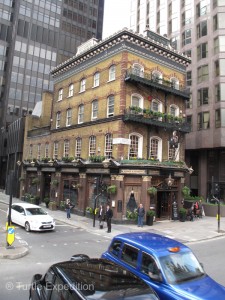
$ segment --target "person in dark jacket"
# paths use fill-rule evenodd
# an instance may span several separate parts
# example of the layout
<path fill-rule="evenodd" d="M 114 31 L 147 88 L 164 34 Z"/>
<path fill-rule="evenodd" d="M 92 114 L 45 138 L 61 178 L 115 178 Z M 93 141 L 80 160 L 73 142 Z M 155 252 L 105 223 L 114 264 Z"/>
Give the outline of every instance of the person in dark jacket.
<path fill-rule="evenodd" d="M 105 215 L 107 223 L 107 229 L 108 227 L 107 233 L 110 233 L 111 231 L 111 220 L 113 216 L 113 212 L 109 205 L 107 205 L 106 211 Z"/>
<path fill-rule="evenodd" d="M 68 200 L 67 198 L 65 207 L 66 209 L 67 219 L 71 219 L 71 214 L 70 214 L 72 206 L 69 198 Z"/>
<path fill-rule="evenodd" d="M 137 210 L 138 218 L 138 227 L 143 227 L 143 221 L 145 213 L 145 210 L 142 204 L 139 204 L 139 206 Z"/>

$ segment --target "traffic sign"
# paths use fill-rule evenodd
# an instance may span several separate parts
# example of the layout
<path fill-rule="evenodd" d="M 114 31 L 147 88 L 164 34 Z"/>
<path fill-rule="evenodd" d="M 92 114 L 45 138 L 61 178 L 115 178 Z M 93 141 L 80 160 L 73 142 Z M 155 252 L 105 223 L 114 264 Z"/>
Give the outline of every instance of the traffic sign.
<path fill-rule="evenodd" d="M 7 242 L 9 246 L 10 244 L 10 247 L 13 243 L 15 239 L 15 227 L 13 226 L 8 226 L 7 229 Z"/>

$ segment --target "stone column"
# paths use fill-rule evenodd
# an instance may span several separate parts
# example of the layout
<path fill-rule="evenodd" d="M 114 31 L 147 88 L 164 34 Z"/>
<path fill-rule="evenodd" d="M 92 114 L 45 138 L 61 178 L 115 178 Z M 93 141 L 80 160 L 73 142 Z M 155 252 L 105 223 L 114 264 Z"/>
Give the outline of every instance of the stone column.
<path fill-rule="evenodd" d="M 124 205 L 123 188 L 124 185 L 123 184 L 124 176 L 122 175 L 112 175 L 111 178 L 111 185 L 115 185 L 117 189 L 117 191 L 115 195 L 111 195 L 110 197 L 114 216 L 115 219 L 122 220 L 123 209 Z M 113 205 L 115 202 L 115 207 L 113 207 Z"/>
<path fill-rule="evenodd" d="M 149 200 L 149 195 L 147 191 L 147 189 L 151 186 L 151 182 L 152 176 L 142 176 L 142 182 L 141 197 L 141 201 L 145 209 L 145 211 L 149 210 L 150 205 Z"/>
<path fill-rule="evenodd" d="M 87 189 L 88 187 L 87 182 L 87 178 L 85 173 L 80 173 L 79 175 L 80 179 L 79 182 L 80 186 L 78 190 L 78 210 L 84 213 L 87 205 L 86 201 Z"/>

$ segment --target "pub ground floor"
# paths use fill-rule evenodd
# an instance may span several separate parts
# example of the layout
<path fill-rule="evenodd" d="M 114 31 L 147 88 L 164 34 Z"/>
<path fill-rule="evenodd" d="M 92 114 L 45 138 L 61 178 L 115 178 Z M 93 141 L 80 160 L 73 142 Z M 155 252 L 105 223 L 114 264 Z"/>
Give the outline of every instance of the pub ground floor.
<path fill-rule="evenodd" d="M 152 167 L 152 165 L 139 166 L 130 164 L 124 165 L 112 162 L 106 167 L 101 164 L 75 164 L 55 163 L 51 166 L 48 164 L 38 164 L 32 165 L 29 163 L 23 165 L 22 177 L 20 183 L 20 196 L 24 198 L 28 194 L 42 202 L 48 199 L 55 204 L 56 209 L 64 208 L 66 199 L 70 199 L 74 207 L 73 212 L 84 216 L 90 207 L 92 212 L 100 205 L 106 206 L 108 203 L 112 207 L 114 221 L 120 222 L 127 220 L 128 212 L 134 212 L 140 203 L 142 203 L 146 211 L 150 209 L 155 211 L 156 219 L 171 219 L 172 215 L 172 204 L 176 201 L 178 208 L 182 205 L 182 199 L 181 190 L 185 183 L 185 175 L 187 171 L 185 167 L 174 167 L 170 168 L 162 166 Z M 154 187 L 156 192 L 151 194 L 150 187 Z M 113 190 L 108 188 L 113 186 Z"/>

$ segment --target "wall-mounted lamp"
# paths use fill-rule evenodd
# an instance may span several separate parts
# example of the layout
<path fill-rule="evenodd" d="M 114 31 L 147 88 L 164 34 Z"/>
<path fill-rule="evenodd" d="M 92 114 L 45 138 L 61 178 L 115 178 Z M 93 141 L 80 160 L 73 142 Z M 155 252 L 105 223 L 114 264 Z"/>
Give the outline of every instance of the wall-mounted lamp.
<path fill-rule="evenodd" d="M 32 167 L 33 166 L 35 165 L 35 161 L 32 160 L 30 163 Z"/>
<path fill-rule="evenodd" d="M 50 158 L 49 162 L 48 162 L 50 166 L 53 166 L 54 161 L 51 159 Z"/>
<path fill-rule="evenodd" d="M 188 169 L 189 174 L 192 174 L 194 171 L 192 167 L 192 166 L 189 168 Z"/>
<path fill-rule="evenodd" d="M 106 159 L 102 161 L 103 166 L 104 168 L 108 168 L 111 162 L 110 159 Z"/>
<path fill-rule="evenodd" d="M 169 188 L 170 187 L 173 185 L 174 180 L 171 176 L 171 173 L 168 178 L 165 179 L 166 182 Z"/>
<path fill-rule="evenodd" d="M 21 161 L 18 160 L 17 163 L 18 167 L 19 166 L 21 165 Z"/>

